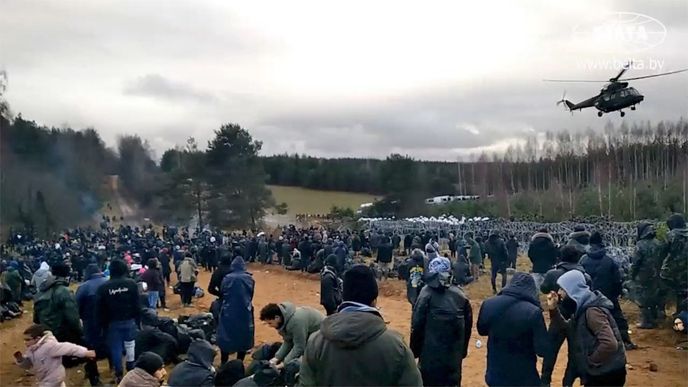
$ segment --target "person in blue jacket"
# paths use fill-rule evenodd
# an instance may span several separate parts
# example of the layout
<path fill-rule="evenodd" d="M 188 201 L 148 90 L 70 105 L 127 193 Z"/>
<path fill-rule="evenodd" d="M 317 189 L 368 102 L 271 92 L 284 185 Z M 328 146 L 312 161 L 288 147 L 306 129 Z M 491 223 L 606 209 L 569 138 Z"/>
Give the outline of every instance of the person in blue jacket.
<path fill-rule="evenodd" d="M 539 386 L 541 382 L 537 369 L 537 356 L 542 357 L 548 353 L 550 345 L 534 279 L 526 273 L 516 272 L 512 278 L 510 283 L 495 296 L 484 301 L 480 310 L 477 323 L 478 333 L 483 336 L 488 336 L 487 351 L 487 367 L 485 379 L 487 386 Z"/>
<path fill-rule="evenodd" d="M 237 353 L 237 358 L 243 360 L 247 351 L 253 347 L 255 330 L 252 299 L 254 294 L 255 282 L 251 273 L 247 272 L 245 263 L 242 257 L 235 257 L 231 265 L 231 272 L 223 278 L 221 288 L 221 305 L 219 322 L 217 330 L 217 344 L 221 351 L 221 363 L 225 363 L 228 359 L 230 353 Z"/>
<path fill-rule="evenodd" d="M 96 305 L 96 297 L 97 291 L 107 280 L 97 264 L 89 264 L 85 270 L 85 277 L 86 281 L 80 285 L 76 292 L 75 296 L 79 312 L 79 315 L 83 325 L 85 347 L 96 351 L 98 357 L 107 357 L 107 352 L 102 331 L 95 313 Z M 87 361 L 85 367 L 85 372 L 92 386 L 100 385 L 98 368 L 96 361 Z"/>

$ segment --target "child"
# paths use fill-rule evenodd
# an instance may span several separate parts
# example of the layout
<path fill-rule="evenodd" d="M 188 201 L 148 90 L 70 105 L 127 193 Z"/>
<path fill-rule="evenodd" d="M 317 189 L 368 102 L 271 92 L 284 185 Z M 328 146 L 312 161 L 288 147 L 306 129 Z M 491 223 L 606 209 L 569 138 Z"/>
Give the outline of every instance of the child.
<path fill-rule="evenodd" d="M 19 351 L 15 353 L 15 360 L 16 364 L 25 369 L 32 369 L 38 380 L 38 386 L 45 387 L 65 386 L 64 380 L 66 375 L 65 370 L 62 364 L 62 356 L 73 356 L 85 358 L 95 358 L 95 352 L 84 347 L 74 344 L 66 342 L 58 342 L 46 326 L 41 324 L 35 324 L 24 330 L 24 341 L 27 348 L 26 354 L 22 355 Z"/>

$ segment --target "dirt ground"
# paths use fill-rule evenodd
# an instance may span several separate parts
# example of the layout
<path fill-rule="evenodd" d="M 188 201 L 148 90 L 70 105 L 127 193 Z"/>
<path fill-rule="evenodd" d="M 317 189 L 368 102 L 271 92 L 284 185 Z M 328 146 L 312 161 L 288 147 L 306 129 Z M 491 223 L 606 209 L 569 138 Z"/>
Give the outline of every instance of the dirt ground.
<path fill-rule="evenodd" d="M 676 336 L 667 321 L 663 329 L 644 331 L 632 329 L 632 338 L 639 346 L 638 350 L 628 352 L 629 367 L 626 385 L 637 386 L 686 386 L 688 378 L 688 352 L 675 350 Z M 262 324 L 258 319 L 258 311 L 269 302 L 291 301 L 299 305 L 307 305 L 323 310 L 319 305 L 319 282 L 317 276 L 285 271 L 277 266 L 249 265 L 256 281 L 254 304 L 256 311 L 256 345 L 279 340 L 279 336 L 275 330 Z M 32 376 L 13 364 L 12 354 L 18 350 L 23 350 L 22 332 L 32 321 L 32 308 L 27 304 L 27 311 L 22 318 L 0 324 L 0 386 L 32 385 L 35 380 Z M 411 308 L 406 300 L 404 283 L 395 279 L 381 282 L 378 305 L 390 328 L 399 332 L 408 340 L 410 325 Z M 467 386 L 483 385 L 487 350 L 487 338 L 478 336 L 474 328 L 468 357 L 463 361 L 463 384 Z M 194 308 L 181 308 L 179 297 L 174 295 L 168 290 L 168 301 L 171 311 L 160 313 L 173 317 L 207 310 L 213 299 L 210 295 L 194 300 Z M 484 276 L 477 282 L 466 287 L 465 291 L 471 300 L 476 320 L 481 301 L 492 295 L 488 278 Z M 81 368 L 68 370 L 67 386 L 88 386 Z M 566 361 L 566 350 L 562 347 L 553 379 L 556 386 L 560 383 Z M 622 303 L 630 326 L 634 328 L 638 318 L 638 308 L 629 303 Z M 106 361 L 100 361 L 99 366 L 103 383 L 112 382 L 112 377 L 108 370 Z M 210 275 L 204 272 L 199 275 L 200 286 L 206 288 Z M 479 338 L 483 343 L 482 348 L 476 348 L 475 342 Z M 657 372 L 650 371 L 650 363 L 657 364 Z M 520 261 L 519 266 L 526 263 Z"/>

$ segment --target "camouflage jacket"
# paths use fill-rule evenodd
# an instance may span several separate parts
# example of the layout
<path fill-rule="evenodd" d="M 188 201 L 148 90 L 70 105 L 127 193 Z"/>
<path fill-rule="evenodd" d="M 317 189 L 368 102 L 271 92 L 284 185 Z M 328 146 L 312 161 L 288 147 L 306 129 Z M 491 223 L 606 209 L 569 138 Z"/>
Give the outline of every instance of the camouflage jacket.
<path fill-rule="evenodd" d="M 659 279 L 659 274 L 665 255 L 665 248 L 664 244 L 655 238 L 642 239 L 636 243 L 635 252 L 633 257 L 633 261 L 631 265 L 631 278 L 644 285 L 649 284 Z"/>
<path fill-rule="evenodd" d="M 670 230 L 668 235 L 666 252 L 667 254 L 661 268 L 660 277 L 673 283 L 673 285 L 683 288 L 688 288 L 688 228 Z"/>

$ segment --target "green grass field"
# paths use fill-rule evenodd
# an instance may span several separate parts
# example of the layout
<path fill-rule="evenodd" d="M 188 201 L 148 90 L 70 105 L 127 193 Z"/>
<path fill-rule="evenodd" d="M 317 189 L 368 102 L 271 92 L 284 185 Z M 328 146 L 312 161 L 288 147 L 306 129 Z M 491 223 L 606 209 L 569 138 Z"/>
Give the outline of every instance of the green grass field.
<path fill-rule="evenodd" d="M 343 192 L 339 191 L 326 191 L 306 189 L 301 187 L 279 186 L 268 186 L 272 193 L 277 203 L 287 202 L 289 215 L 301 214 L 305 213 L 312 214 L 325 214 L 329 213 L 332 206 L 346 207 L 357 210 L 361 204 L 375 201 L 376 196 L 367 194 Z"/>

